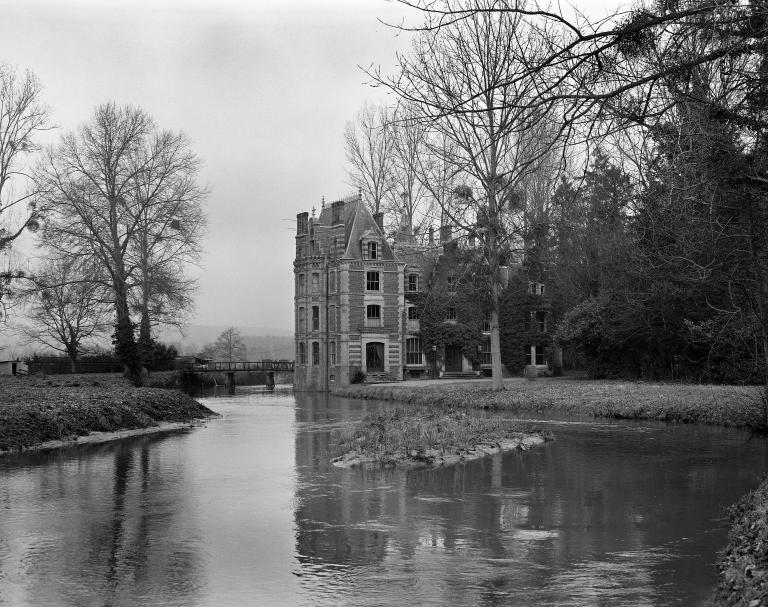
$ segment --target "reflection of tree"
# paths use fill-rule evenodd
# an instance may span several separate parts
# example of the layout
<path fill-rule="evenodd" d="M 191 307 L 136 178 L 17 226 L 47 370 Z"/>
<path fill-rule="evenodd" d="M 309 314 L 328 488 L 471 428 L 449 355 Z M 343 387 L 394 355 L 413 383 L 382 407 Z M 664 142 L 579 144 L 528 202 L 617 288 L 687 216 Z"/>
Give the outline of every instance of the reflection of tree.
<path fill-rule="evenodd" d="M 0 485 L 8 488 L 7 498 L 21 493 L 30 497 L 30 508 L 17 512 L 16 518 L 0 517 L 0 537 L 10 537 L 9 562 L 33 558 L 35 566 L 24 573 L 24 599 L 13 603 L 63 605 L 102 604 L 134 604 L 137 596 L 152 597 L 153 603 L 192 604 L 204 580 L 200 553 L 187 547 L 197 531 L 182 519 L 189 490 L 181 465 L 176 467 L 172 451 L 158 456 L 164 437 L 160 435 L 147 435 L 110 444 L 84 446 L 53 454 L 37 454 L 19 461 L 25 465 L 16 469 L 2 467 Z M 0 580 L 3 579 L 5 555 L 0 551 Z M 46 508 L 36 509 L 35 504 L 41 500 L 46 502 Z M 37 546 L 40 542 L 48 546 L 42 553 Z M 0 588 L 0 605 L 6 599 Z"/>

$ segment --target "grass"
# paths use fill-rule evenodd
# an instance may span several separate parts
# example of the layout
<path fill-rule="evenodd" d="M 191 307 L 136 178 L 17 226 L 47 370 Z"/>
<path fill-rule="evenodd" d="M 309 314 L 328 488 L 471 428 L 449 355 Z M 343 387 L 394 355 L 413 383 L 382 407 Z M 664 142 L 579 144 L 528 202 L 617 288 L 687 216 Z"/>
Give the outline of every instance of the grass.
<path fill-rule="evenodd" d="M 768 594 L 768 476 L 757 489 L 744 496 L 730 511 L 731 525 L 728 545 L 721 555 L 718 565 L 719 579 L 712 604 L 718 606 L 749 607 L 766 605 Z"/>
<path fill-rule="evenodd" d="M 585 415 L 595 417 L 656 420 L 683 423 L 696 423 L 756 428 L 765 426 L 759 387 L 722 386 L 687 384 L 671 384 L 618 381 L 601 381 L 561 378 L 531 380 L 519 379 L 505 380 L 506 391 L 492 391 L 489 382 L 450 383 L 446 382 L 385 384 L 357 385 L 335 390 L 335 395 L 357 398 L 392 401 L 414 405 L 441 405 L 447 407 L 474 407 L 519 413 Z"/>
<path fill-rule="evenodd" d="M 480 417 L 455 408 L 439 409 L 422 407 L 414 409 L 399 408 L 368 415 L 359 423 L 350 425 L 334 432 L 332 439 L 337 457 L 356 455 L 383 465 L 392 465 L 404 461 L 432 463 L 436 456 L 453 456 L 475 450 L 479 445 L 500 446 L 503 441 L 518 440 L 534 435 L 524 431 L 520 425 L 498 417 Z"/>
<path fill-rule="evenodd" d="M 18 450 L 35 446 L 47 441 L 67 439 L 97 431 L 112 431 L 152 427 L 162 422 L 183 422 L 210 416 L 213 412 L 185 394 L 175 390 L 133 387 L 120 376 L 113 374 L 46 376 L 30 376 L 24 377 L 0 376 L 0 451 Z"/>

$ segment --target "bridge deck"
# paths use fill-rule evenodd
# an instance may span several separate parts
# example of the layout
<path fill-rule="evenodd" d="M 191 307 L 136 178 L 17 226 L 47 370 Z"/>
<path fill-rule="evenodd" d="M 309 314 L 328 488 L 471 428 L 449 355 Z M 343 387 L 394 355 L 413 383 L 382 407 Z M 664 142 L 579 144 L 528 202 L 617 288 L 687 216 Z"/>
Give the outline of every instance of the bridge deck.
<path fill-rule="evenodd" d="M 294 369 L 294 361 L 282 360 L 278 361 L 265 360 L 252 362 L 242 361 L 212 362 L 204 364 L 185 364 L 184 371 L 199 373 L 214 372 L 218 373 L 225 372 L 252 372 L 287 371 L 292 372 Z"/>

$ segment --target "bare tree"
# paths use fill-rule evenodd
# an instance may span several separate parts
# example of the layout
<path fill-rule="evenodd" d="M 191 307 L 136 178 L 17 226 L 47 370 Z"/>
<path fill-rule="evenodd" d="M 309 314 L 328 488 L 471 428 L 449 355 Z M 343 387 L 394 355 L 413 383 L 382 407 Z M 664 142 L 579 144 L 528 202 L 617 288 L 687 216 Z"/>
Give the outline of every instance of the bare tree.
<path fill-rule="evenodd" d="M 427 128 L 421 121 L 417 120 L 407 105 L 401 105 L 393 114 L 391 119 L 392 155 L 392 188 L 389 195 L 391 213 L 399 239 L 409 241 L 419 234 L 423 235 L 427 225 L 431 223 L 430 208 L 427 197 L 428 191 L 421 177 L 422 158 L 426 152 L 426 145 Z"/>
<path fill-rule="evenodd" d="M 133 185 L 135 196 L 142 201 L 138 208 L 135 237 L 128 250 L 135 276 L 131 291 L 131 307 L 139 318 L 139 348 L 143 359 L 147 360 L 152 351 L 152 328 L 160 324 L 183 326 L 193 303 L 193 294 L 196 282 L 186 275 L 186 266 L 198 262 L 201 251 L 200 242 L 206 221 L 202 206 L 208 192 L 195 181 L 201 161 L 191 152 L 188 140 L 184 135 L 165 131 L 153 134 L 136 153 L 137 163 L 148 168 L 135 174 Z"/>
<path fill-rule="evenodd" d="M 26 159 L 39 148 L 34 140 L 36 134 L 48 127 L 48 110 L 41 102 L 41 85 L 30 70 L 20 74 L 11 66 L 0 64 L 0 263 L 0 317 L 3 316 L 11 281 L 21 275 L 10 256 L 10 250 L 14 241 L 27 229 L 36 229 L 38 225 L 38 215 L 33 204 L 27 204 L 34 195 L 34 188 L 26 170 Z"/>
<path fill-rule="evenodd" d="M 488 304 L 490 309 L 492 367 L 495 389 L 503 389 L 499 334 L 499 305 L 502 286 L 501 269 L 504 253 L 520 241 L 522 228 L 516 193 L 523 183 L 523 178 L 540 165 L 542 159 L 549 156 L 562 132 L 552 127 L 555 116 L 549 116 L 536 107 L 534 101 L 539 93 L 536 81 L 517 77 L 527 70 L 524 58 L 535 58 L 544 50 L 541 38 L 513 13 L 480 11 L 432 31 L 422 32 L 415 42 L 411 54 L 400 58 L 398 75 L 383 81 L 413 108 L 415 117 L 432 129 L 430 152 L 453 170 L 453 174 L 465 176 L 470 186 L 442 203 L 442 211 L 454 225 L 477 236 L 481 242 L 488 281 Z M 494 0 L 487 0 L 483 5 L 492 6 Z"/>
<path fill-rule="evenodd" d="M 348 171 L 351 184 L 362 192 L 372 212 L 377 213 L 383 211 L 384 202 L 393 189 L 393 151 L 394 145 L 391 130 L 391 112 L 386 106 L 365 104 L 359 112 L 354 122 L 347 123 L 344 136 L 347 159 L 349 164 Z"/>
<path fill-rule="evenodd" d="M 95 278 L 94 269 L 70 258 L 53 258 L 45 261 L 40 270 L 29 277 L 32 286 L 25 289 L 29 303 L 26 317 L 29 321 L 20 328 L 30 342 L 42 344 L 54 350 L 65 353 L 70 359 L 72 372 L 76 371 L 77 358 L 90 347 L 92 340 L 106 336 L 110 325 L 109 307 L 103 300 L 103 287 Z"/>
<path fill-rule="evenodd" d="M 58 146 L 49 149 L 37 172 L 37 179 L 40 186 L 40 208 L 46 217 L 44 238 L 61 255 L 92 260 L 102 269 L 105 283 L 110 290 L 115 312 L 115 349 L 129 376 L 138 383 L 141 379 L 142 362 L 138 352 L 130 306 L 130 291 L 137 284 L 147 287 L 153 283 L 149 273 L 154 263 L 167 273 L 170 266 L 157 260 L 173 259 L 180 262 L 195 249 L 184 242 L 184 222 L 200 217 L 193 214 L 187 217 L 180 213 L 186 203 L 196 210 L 204 194 L 195 184 L 198 163 L 184 136 L 158 132 L 151 117 L 140 109 L 108 103 L 96 108 L 93 118 L 76 131 L 63 136 Z M 141 272 L 142 257 L 146 263 L 146 273 Z M 174 251 L 186 252 L 173 258 Z"/>
<path fill-rule="evenodd" d="M 221 333 L 213 345 L 214 351 L 217 358 L 221 358 L 229 362 L 244 358 L 246 353 L 245 345 L 238 329 L 234 327 L 230 327 Z"/>

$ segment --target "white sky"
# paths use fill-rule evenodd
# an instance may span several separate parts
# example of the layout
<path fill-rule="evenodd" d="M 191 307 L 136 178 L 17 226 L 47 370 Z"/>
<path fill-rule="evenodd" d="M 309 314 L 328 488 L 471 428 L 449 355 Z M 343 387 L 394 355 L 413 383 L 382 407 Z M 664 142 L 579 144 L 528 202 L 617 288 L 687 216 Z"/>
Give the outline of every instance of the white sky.
<path fill-rule="evenodd" d="M 367 78 L 357 65 L 381 65 L 386 72 L 394 64 L 395 52 L 408 48 L 408 38 L 378 23 L 377 17 L 396 22 L 404 11 L 387 0 L 240 1 L 232 0 L 25 0 L 1 2 L 0 60 L 35 71 L 44 86 L 44 101 L 51 107 L 54 123 L 66 131 L 89 119 L 95 105 L 110 100 L 140 106 L 154 117 L 159 127 L 185 131 L 204 164 L 202 179 L 212 189 L 208 204 L 209 226 L 193 324 L 269 327 L 280 333 L 292 331 L 294 228 L 296 213 L 320 206 L 321 195 L 331 200 L 351 191 L 346 182 L 343 129 L 365 101 L 383 99 L 384 92 L 365 85 Z"/>

